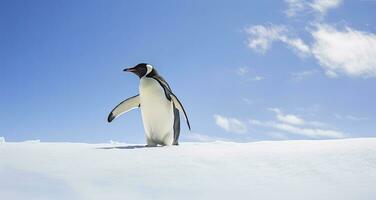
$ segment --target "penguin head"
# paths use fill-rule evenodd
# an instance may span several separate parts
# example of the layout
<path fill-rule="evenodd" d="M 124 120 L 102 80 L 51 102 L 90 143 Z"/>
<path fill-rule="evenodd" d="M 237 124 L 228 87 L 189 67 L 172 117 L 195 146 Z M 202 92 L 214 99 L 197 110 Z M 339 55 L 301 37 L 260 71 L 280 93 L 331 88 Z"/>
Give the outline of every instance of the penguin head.
<path fill-rule="evenodd" d="M 157 73 L 155 69 L 154 69 L 152 65 L 145 63 L 141 63 L 131 68 L 127 68 L 122 71 L 129 72 L 131 72 L 135 74 L 141 78 L 150 74 L 155 74 Z"/>

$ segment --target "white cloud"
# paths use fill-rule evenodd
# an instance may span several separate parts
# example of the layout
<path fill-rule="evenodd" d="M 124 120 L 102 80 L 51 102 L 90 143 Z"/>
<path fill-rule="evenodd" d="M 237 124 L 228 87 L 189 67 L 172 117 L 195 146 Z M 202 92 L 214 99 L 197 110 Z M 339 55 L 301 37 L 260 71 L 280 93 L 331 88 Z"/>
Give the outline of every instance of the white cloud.
<path fill-rule="evenodd" d="M 262 126 L 271 128 L 288 133 L 293 134 L 300 135 L 312 138 L 343 138 L 347 135 L 346 134 L 340 131 L 333 130 L 327 129 L 314 128 L 304 127 L 300 127 L 285 123 L 281 123 L 272 121 L 262 122 L 264 121 L 253 120 L 248 121 L 253 125 Z"/>
<path fill-rule="evenodd" d="M 362 118 L 350 115 L 346 115 L 346 118 L 349 120 L 357 121 L 366 120 L 366 118 Z"/>
<path fill-rule="evenodd" d="M 299 56 L 305 56 L 310 54 L 310 48 L 309 46 L 305 44 L 303 40 L 299 38 L 289 38 L 286 36 L 284 36 L 280 38 L 281 41 L 288 45 L 288 47 L 292 48 Z"/>
<path fill-rule="evenodd" d="M 311 76 L 312 76 L 318 72 L 318 70 L 308 70 L 306 71 L 305 71 L 294 73 L 291 74 L 293 80 L 297 81 L 301 81 Z"/>
<path fill-rule="evenodd" d="M 247 41 L 248 47 L 259 53 L 264 53 L 271 48 L 273 42 L 281 42 L 294 51 L 300 57 L 311 56 L 316 59 L 320 66 L 324 69 L 325 73 L 328 77 L 333 78 L 343 75 L 351 77 L 360 77 L 365 78 L 376 77 L 376 34 L 368 32 L 356 30 L 352 28 L 348 27 L 340 29 L 330 25 L 321 23 L 316 21 L 316 25 L 308 32 L 312 35 L 313 41 L 311 44 L 306 44 L 305 41 L 298 37 L 292 36 L 286 26 L 282 25 L 260 25 L 250 26 L 245 29 L 248 36 Z M 285 0 L 288 7 L 285 12 L 287 16 L 294 16 L 298 13 L 303 12 L 307 13 L 311 12 L 320 14 L 320 16 L 324 16 L 328 10 L 341 6 L 342 0 Z M 300 74 L 295 74 L 295 77 L 300 80 L 304 77 L 311 75 L 313 71 Z"/>
<path fill-rule="evenodd" d="M 314 127 L 322 127 L 320 128 L 328 127 L 332 127 L 332 126 L 322 122 L 316 121 L 308 121 L 307 120 L 306 125 Z"/>
<path fill-rule="evenodd" d="M 306 6 L 306 2 L 303 0 L 285 0 L 286 3 L 288 7 L 286 11 L 285 9 L 285 13 L 288 17 L 292 17 L 296 15 L 298 15 L 296 14 L 304 10 L 305 10 Z"/>
<path fill-rule="evenodd" d="M 260 76 L 256 76 L 251 79 L 253 81 L 260 81 L 266 79 L 264 77 Z"/>
<path fill-rule="evenodd" d="M 256 51 L 261 53 L 265 53 L 271 46 L 271 44 L 275 41 L 279 40 L 279 38 L 287 32 L 287 30 L 285 26 L 272 25 L 269 26 L 258 25 L 254 26 L 247 27 L 245 31 L 248 35 L 249 33 L 248 43 L 248 47 L 249 47 Z"/>
<path fill-rule="evenodd" d="M 250 119 L 249 122 L 250 124 L 260 126 L 267 126 L 267 124 L 271 123 L 269 122 L 264 122 L 254 119 Z"/>
<path fill-rule="evenodd" d="M 5 138 L 4 137 L 0 137 L 0 144 L 6 143 L 5 142 Z"/>
<path fill-rule="evenodd" d="M 214 115 L 215 121 L 217 125 L 223 129 L 228 132 L 240 133 L 244 133 L 247 132 L 247 128 L 245 124 L 241 121 L 235 118 L 230 118 L 219 115 Z"/>
<path fill-rule="evenodd" d="M 304 56 L 310 53 L 310 47 L 304 43 L 304 41 L 299 38 L 295 38 L 290 36 L 288 30 L 285 26 L 279 25 L 270 25 L 266 26 L 260 25 L 256 25 L 254 26 L 249 26 L 245 31 L 249 36 L 247 42 L 248 47 L 259 53 L 265 53 L 271 46 L 273 42 L 279 41 L 285 44 L 301 56 Z"/>
<path fill-rule="evenodd" d="M 342 119 L 340 120 L 346 119 L 344 120 L 358 121 L 367 120 L 367 118 L 362 117 L 358 117 L 351 115 L 345 115 L 335 114 L 335 117 L 338 119 Z"/>
<path fill-rule="evenodd" d="M 294 125 L 304 125 L 306 122 L 301 118 L 295 115 L 289 114 L 284 114 L 280 109 L 276 108 L 271 108 L 268 110 L 275 112 L 277 120 L 282 122 Z"/>
<path fill-rule="evenodd" d="M 345 30 L 340 31 L 329 25 L 317 25 L 317 29 L 311 32 L 315 41 L 312 47 L 312 51 L 313 55 L 324 69 L 329 77 L 337 77 L 340 73 L 352 77 L 360 77 L 367 78 L 376 76 L 376 36 L 375 34 L 359 31 L 346 27 Z"/>
<path fill-rule="evenodd" d="M 284 131 L 282 132 L 298 135 L 300 135 L 312 138 L 343 138 L 347 135 L 340 131 L 324 128 L 323 127 L 329 126 L 321 122 L 313 121 L 307 121 L 295 115 L 289 114 L 284 114 L 280 109 L 276 108 L 270 108 L 269 110 L 273 111 L 276 115 L 276 121 L 261 121 L 252 119 L 248 122 L 253 125 L 271 128 L 278 131 Z"/>
<path fill-rule="evenodd" d="M 309 3 L 309 6 L 314 10 L 324 15 L 330 9 L 332 9 L 338 7 L 342 2 L 342 0 L 314 0 L 313 2 Z"/>
<path fill-rule="evenodd" d="M 308 121 L 296 115 L 290 114 L 285 114 L 278 108 L 270 108 L 268 109 L 276 114 L 276 119 L 281 122 L 286 123 L 293 125 L 302 126 L 321 127 L 328 127 L 330 126 L 322 122 L 314 121 Z"/>
<path fill-rule="evenodd" d="M 287 8 L 285 11 L 286 16 L 290 17 L 294 17 L 300 13 L 306 13 L 311 14 L 309 13 L 317 14 L 320 16 L 324 16 L 328 11 L 328 10 L 336 8 L 341 5 L 342 1 L 343 0 L 285 0 L 286 4 L 287 4 Z"/>
<path fill-rule="evenodd" d="M 293 126 L 288 124 L 276 123 L 277 124 L 273 124 L 273 127 L 279 130 L 281 130 L 290 133 L 304 135 L 313 138 L 327 137 L 332 138 L 344 138 L 345 136 L 345 134 L 339 131 L 331 130 L 320 129 L 310 128 L 304 128 Z"/>
<path fill-rule="evenodd" d="M 376 77 L 376 34 L 355 30 L 346 26 L 344 30 L 339 30 L 332 26 L 324 24 L 319 24 L 310 32 L 314 40 L 311 46 L 307 45 L 303 40 L 289 36 L 288 29 L 284 26 L 271 25 L 267 26 L 258 25 L 247 28 L 248 38 L 248 47 L 249 47 L 257 52 L 264 53 L 270 48 L 273 42 L 279 41 L 285 44 L 300 56 L 313 56 L 325 71 L 325 74 L 332 79 L 341 75 L 346 75 L 352 77 L 360 77 L 365 78 Z M 295 77 L 301 78 L 313 74 L 315 71 L 308 71 L 301 74 L 295 74 Z"/>
<path fill-rule="evenodd" d="M 284 115 L 278 115 L 277 118 L 279 121 L 284 122 L 289 124 L 298 125 L 303 125 L 305 123 L 304 120 L 294 115 L 291 115 L 288 114 Z"/>

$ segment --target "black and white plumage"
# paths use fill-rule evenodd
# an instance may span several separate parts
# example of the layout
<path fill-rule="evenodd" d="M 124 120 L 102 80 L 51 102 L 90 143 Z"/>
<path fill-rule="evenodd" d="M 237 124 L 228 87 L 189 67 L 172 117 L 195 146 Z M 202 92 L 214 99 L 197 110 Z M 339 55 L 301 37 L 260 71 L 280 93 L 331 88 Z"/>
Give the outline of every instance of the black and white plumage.
<path fill-rule="evenodd" d="M 179 99 L 175 96 L 167 82 L 162 76 L 160 76 L 153 66 L 145 63 L 141 63 L 132 68 L 125 69 L 124 71 L 133 73 L 139 76 L 140 80 L 140 84 L 139 88 L 140 94 L 129 98 L 122 102 L 112 110 L 108 117 L 108 122 L 112 121 L 119 116 L 135 108 L 140 108 L 142 116 L 145 132 L 147 144 L 149 146 L 164 145 L 178 145 L 178 141 L 180 132 L 180 118 L 179 113 L 183 114 L 186 120 L 189 130 L 191 130 L 190 124 L 185 110 Z"/>

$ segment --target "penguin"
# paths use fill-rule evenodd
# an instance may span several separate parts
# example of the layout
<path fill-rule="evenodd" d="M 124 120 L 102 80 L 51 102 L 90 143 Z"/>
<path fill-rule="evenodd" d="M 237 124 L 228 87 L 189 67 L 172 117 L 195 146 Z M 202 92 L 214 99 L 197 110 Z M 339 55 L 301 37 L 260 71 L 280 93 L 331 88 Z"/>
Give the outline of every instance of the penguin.
<path fill-rule="evenodd" d="M 152 65 L 145 63 L 141 63 L 133 67 L 124 69 L 123 71 L 133 73 L 140 78 L 139 87 L 139 94 L 129 98 L 123 101 L 114 108 L 109 115 L 108 118 L 109 123 L 121 115 L 133 109 L 140 108 L 146 139 L 147 146 L 153 147 L 159 145 L 165 146 L 178 145 L 178 141 L 180 133 L 180 112 L 184 115 L 189 130 L 191 130 L 190 123 L 186 112 L 182 104 L 175 94 L 172 92 L 171 88 L 165 79 L 159 75 L 156 69 Z"/>

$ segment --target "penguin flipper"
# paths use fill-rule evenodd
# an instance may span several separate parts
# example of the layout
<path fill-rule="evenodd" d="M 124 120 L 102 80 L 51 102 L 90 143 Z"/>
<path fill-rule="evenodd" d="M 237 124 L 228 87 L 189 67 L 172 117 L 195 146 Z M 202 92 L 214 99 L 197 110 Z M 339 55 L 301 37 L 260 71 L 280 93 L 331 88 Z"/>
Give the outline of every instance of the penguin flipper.
<path fill-rule="evenodd" d="M 184 115 L 184 116 L 186 120 L 187 125 L 190 131 L 191 129 L 191 128 L 189 120 L 185 110 L 183 106 L 177 97 L 171 92 L 170 95 L 174 104 L 179 111 L 185 114 Z"/>
<path fill-rule="evenodd" d="M 108 120 L 109 123 L 119 116 L 133 109 L 140 107 L 140 101 L 139 94 L 138 94 L 123 101 L 114 108 L 109 115 L 107 120 Z"/>

